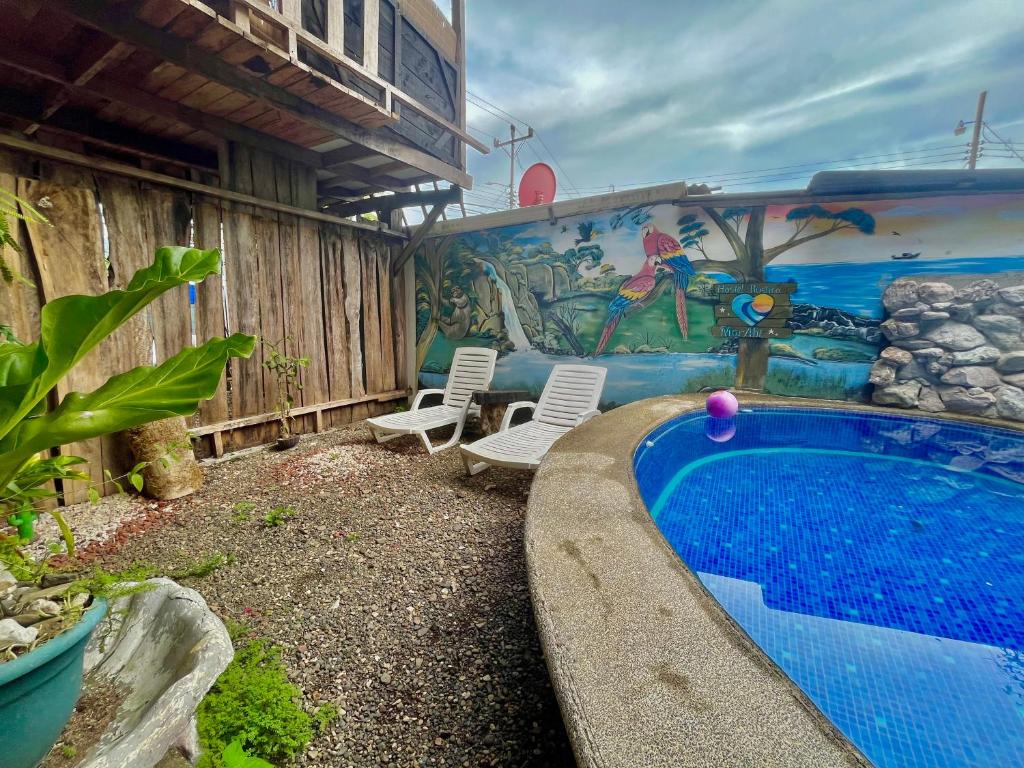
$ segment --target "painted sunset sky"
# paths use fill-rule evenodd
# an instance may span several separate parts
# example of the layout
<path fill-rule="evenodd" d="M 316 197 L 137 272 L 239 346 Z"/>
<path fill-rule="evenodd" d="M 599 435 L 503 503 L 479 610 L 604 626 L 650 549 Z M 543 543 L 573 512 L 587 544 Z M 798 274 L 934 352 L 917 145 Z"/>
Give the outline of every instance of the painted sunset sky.
<path fill-rule="evenodd" d="M 791 249 L 772 262 L 772 266 L 791 264 L 820 264 L 880 261 L 903 252 L 921 252 L 917 263 L 928 260 L 1024 255 L 1024 198 L 1010 195 L 979 195 L 959 197 L 941 197 L 863 202 L 852 204 L 869 212 L 876 220 L 876 233 L 868 237 L 855 230 L 841 231 Z M 561 219 L 553 225 L 546 221 L 508 227 L 496 231 L 503 237 L 514 237 L 524 247 L 549 242 L 559 253 L 574 247 L 579 222 L 594 221 L 600 234 L 592 240 L 604 250 L 604 263 L 613 264 L 620 274 L 633 274 L 640 268 L 644 257 L 641 242 L 640 225 L 624 217 L 621 225 L 614 230 L 610 223 L 614 213 L 601 213 Z M 712 258 L 730 260 L 733 254 L 721 232 L 698 208 L 683 208 L 665 204 L 656 206 L 649 211 L 652 221 L 660 230 L 678 237 L 678 217 L 692 212 L 703 219 L 710 234 L 705 239 L 705 249 Z M 784 218 L 791 206 L 768 206 L 765 228 L 765 246 L 769 247 L 785 241 L 793 233 L 793 225 Z M 834 212 L 845 208 L 848 204 L 829 203 L 826 207 Z M 485 247 L 475 234 L 467 234 L 466 239 Z"/>

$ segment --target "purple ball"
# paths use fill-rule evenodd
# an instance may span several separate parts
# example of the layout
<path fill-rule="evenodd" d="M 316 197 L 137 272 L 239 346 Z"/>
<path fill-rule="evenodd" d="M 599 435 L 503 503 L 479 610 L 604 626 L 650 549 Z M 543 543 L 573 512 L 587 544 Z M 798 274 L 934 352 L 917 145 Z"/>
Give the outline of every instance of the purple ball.
<path fill-rule="evenodd" d="M 706 410 L 709 416 L 716 418 L 731 418 L 735 416 L 738 410 L 739 405 L 737 400 L 731 392 L 724 390 L 713 392 L 707 399 L 706 404 Z"/>
<path fill-rule="evenodd" d="M 712 417 L 707 420 L 706 429 L 706 437 L 714 442 L 721 443 L 727 442 L 735 436 L 736 432 L 736 424 L 734 419 L 730 418 L 716 418 Z"/>

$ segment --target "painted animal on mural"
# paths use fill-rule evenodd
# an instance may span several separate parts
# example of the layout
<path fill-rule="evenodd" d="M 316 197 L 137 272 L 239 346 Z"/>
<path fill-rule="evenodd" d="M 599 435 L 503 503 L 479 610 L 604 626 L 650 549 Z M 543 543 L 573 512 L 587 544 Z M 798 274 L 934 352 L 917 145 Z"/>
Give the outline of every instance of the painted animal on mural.
<path fill-rule="evenodd" d="M 650 296 L 656 285 L 656 272 L 661 260 L 657 253 L 648 253 L 643 266 L 638 272 L 624 281 L 619 287 L 617 294 L 608 307 L 608 316 L 594 355 L 602 354 L 616 328 L 624 315 L 629 311 L 643 305 L 644 301 Z"/>
<path fill-rule="evenodd" d="M 645 224 L 642 230 L 644 251 L 648 256 L 657 255 L 661 261 L 673 274 L 676 314 L 679 329 L 683 339 L 688 339 L 689 335 L 686 301 L 686 293 L 691 277 L 695 276 L 696 272 L 678 240 L 660 230 L 652 224 Z"/>

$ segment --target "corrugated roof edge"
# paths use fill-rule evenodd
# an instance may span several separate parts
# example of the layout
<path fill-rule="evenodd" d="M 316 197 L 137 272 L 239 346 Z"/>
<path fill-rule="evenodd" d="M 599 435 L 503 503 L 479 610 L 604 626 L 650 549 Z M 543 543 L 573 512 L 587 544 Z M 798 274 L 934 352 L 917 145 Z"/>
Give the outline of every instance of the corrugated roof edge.
<path fill-rule="evenodd" d="M 934 170 L 840 171 L 827 171 L 815 173 L 807 187 L 807 193 L 832 195 L 841 194 L 906 193 L 966 191 L 1024 191 L 1024 169 L 985 169 L 981 170 Z"/>

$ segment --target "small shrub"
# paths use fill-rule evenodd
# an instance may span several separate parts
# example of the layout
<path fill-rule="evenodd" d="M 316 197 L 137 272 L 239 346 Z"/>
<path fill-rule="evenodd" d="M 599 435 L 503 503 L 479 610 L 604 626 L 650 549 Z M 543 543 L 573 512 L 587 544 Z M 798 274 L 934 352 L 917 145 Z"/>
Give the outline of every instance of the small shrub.
<path fill-rule="evenodd" d="M 209 575 L 223 566 L 233 564 L 234 560 L 233 556 L 216 552 L 211 555 L 187 564 L 176 570 L 168 572 L 168 577 L 178 581 L 193 578 L 202 578 Z"/>
<path fill-rule="evenodd" d="M 248 754 L 242 747 L 240 742 L 235 740 L 223 751 L 222 758 L 225 768 L 275 768 L 272 764 L 266 761 Z"/>
<path fill-rule="evenodd" d="M 198 709 L 198 730 L 203 751 L 198 768 L 232 768 L 240 763 L 226 763 L 225 752 L 235 741 L 247 755 L 268 761 L 274 765 L 286 764 L 305 749 L 313 735 L 310 716 L 300 707 L 301 691 L 288 681 L 286 671 L 280 659 L 280 649 L 262 640 L 255 640 L 238 649 L 232 662 L 218 680 Z"/>
<path fill-rule="evenodd" d="M 248 522 L 250 518 L 250 513 L 256 506 L 255 502 L 243 501 L 241 502 L 237 502 L 233 507 L 233 522 L 240 523 Z"/>
<path fill-rule="evenodd" d="M 332 723 L 338 719 L 340 713 L 336 705 L 332 703 L 327 703 L 315 709 L 314 716 L 318 732 L 323 733 L 329 728 Z"/>
<path fill-rule="evenodd" d="M 276 527 L 281 525 L 288 520 L 295 516 L 295 509 L 285 506 L 280 506 L 273 509 L 265 515 L 264 520 L 265 524 L 269 527 Z"/>

